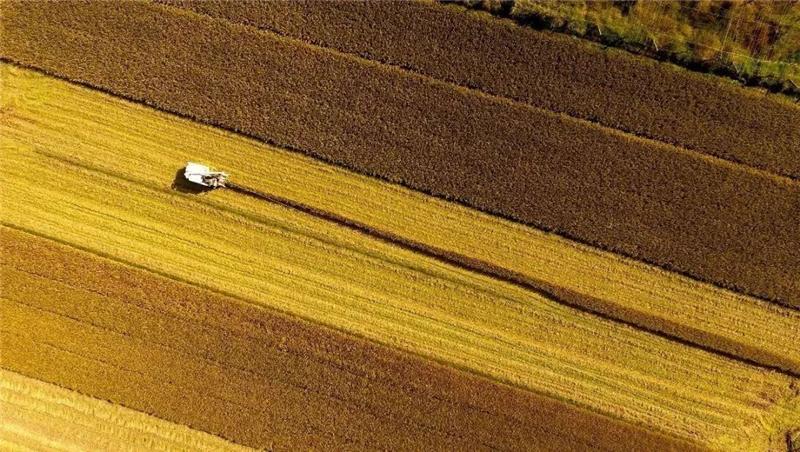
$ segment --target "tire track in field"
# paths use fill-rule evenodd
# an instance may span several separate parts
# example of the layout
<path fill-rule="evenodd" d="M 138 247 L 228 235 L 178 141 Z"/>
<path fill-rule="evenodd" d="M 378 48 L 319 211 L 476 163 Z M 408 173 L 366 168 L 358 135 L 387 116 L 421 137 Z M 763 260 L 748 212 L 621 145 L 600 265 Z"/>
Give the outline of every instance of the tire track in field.
<path fill-rule="evenodd" d="M 729 289 L 790 306 L 800 304 L 800 257 L 789 250 L 800 248 L 800 227 L 793 212 L 800 208 L 800 189 L 797 184 L 783 183 L 637 139 L 515 105 L 407 76 L 375 63 L 361 63 L 245 26 L 162 5 L 129 3 L 112 11 L 100 5 L 62 3 L 56 8 L 38 9 L 34 3 L 17 13 L 13 3 L 3 3 L 7 38 L 1 45 L 4 57 L 115 93 L 311 155 L 357 171 L 476 208 Z M 84 47 L 96 49 L 88 59 Z M 297 103 L 285 103 L 289 92 Z"/>

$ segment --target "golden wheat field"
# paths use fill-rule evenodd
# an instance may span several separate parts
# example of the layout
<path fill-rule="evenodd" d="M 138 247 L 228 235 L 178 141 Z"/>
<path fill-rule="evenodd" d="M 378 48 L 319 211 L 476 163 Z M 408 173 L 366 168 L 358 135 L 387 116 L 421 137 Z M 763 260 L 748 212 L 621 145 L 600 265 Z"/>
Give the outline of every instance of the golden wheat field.
<path fill-rule="evenodd" d="M 145 449 L 154 450 L 244 450 L 245 448 L 227 442 L 217 437 L 100 400 L 6 370 L 0 370 L 0 407 L 4 415 L 4 422 L 1 428 L 3 448 L 36 450 L 49 449 L 78 450 L 101 448 L 133 451 Z"/>
<path fill-rule="evenodd" d="M 113 79 L 73 78 L 49 57 L 14 59 L 27 40 L 0 54 L 0 241 L 2 245 L 0 311 L 0 445 L 13 450 L 297 450 L 712 450 L 793 451 L 800 422 L 800 314 L 792 253 L 765 251 L 755 238 L 713 262 L 731 264 L 724 272 L 690 259 L 672 264 L 667 256 L 690 256 L 691 247 L 649 259 L 647 253 L 676 246 L 681 229 L 625 220 L 632 234 L 614 235 L 631 253 L 573 236 L 579 220 L 544 229 L 472 204 L 448 178 L 457 173 L 487 194 L 516 189 L 487 161 L 460 161 L 432 184 L 450 194 L 443 196 L 287 144 L 278 126 L 274 140 L 259 136 L 292 114 L 278 110 L 231 128 L 162 106 L 159 99 L 131 97 Z M 719 243 L 736 243 L 745 228 L 764 230 L 786 224 L 770 241 L 793 234 L 792 214 L 800 211 L 800 181 L 666 144 L 647 144 L 661 161 L 681 160 L 684 180 L 706 183 L 705 174 L 725 174 L 714 199 L 733 199 L 743 184 L 764 189 L 752 194 L 754 204 L 776 198 L 770 225 L 753 225 L 749 218 L 725 224 L 732 212 L 704 219 L 701 210 L 684 212 L 705 231 L 720 231 Z M 585 213 L 623 211 L 672 212 L 669 197 L 619 193 L 612 182 Z M 195 21 L 198 27 L 242 33 L 254 25 L 142 1 L 152 14 L 139 25 L 158 34 L 157 19 Z M 193 185 L 183 177 L 187 162 L 199 162 L 229 174 L 228 186 L 212 190 Z M 287 87 L 286 102 L 328 112 L 348 129 L 346 108 L 311 97 L 298 97 Z M 454 7 L 426 3 L 420 14 L 444 15 L 469 33 L 475 16 Z M 432 124 L 429 137 L 399 130 L 397 141 L 429 139 L 438 146 L 482 137 L 454 136 Z M 0 11 L 14 16 L 12 36 L 25 35 L 26 2 L 9 2 Z M 348 82 L 332 72 L 318 90 L 334 92 Z M 536 40 L 534 32 L 499 22 L 498 30 Z M 413 160 L 415 146 L 375 154 Z M 385 74 L 381 61 L 363 63 L 363 73 Z M 780 286 L 778 299 L 758 295 L 771 281 Z M 161 65 L 199 68 L 203 61 L 159 61 Z M 367 92 L 353 102 L 378 101 L 386 92 Z M 800 110 L 781 101 L 781 112 L 794 121 Z M 728 96 L 752 97 L 741 88 L 722 87 Z M 512 157 L 497 156 L 497 167 L 509 172 Z M 239 119 L 258 105 L 234 104 Z M 337 142 L 345 162 L 362 157 L 347 154 L 347 142 Z M 148 93 L 154 80 L 129 81 Z M 469 172 L 495 175 L 496 187 Z M 480 17 L 480 31 L 500 19 Z M 69 31 L 86 25 L 67 21 L 58 25 Z M 97 3 L 95 20 L 103 23 L 103 7 Z M 620 209 L 609 205 L 627 199 L 633 204 Z M 752 252 L 752 263 L 742 264 L 739 256 Z M 598 136 L 623 136 L 597 127 Z M 670 233 L 664 243 L 642 243 Z M 500 103 L 510 116 L 518 107 Z M 731 278 L 717 285 L 714 274 Z M 565 163 L 562 180 L 573 174 Z M 75 31 L 77 41 L 91 38 Z"/>

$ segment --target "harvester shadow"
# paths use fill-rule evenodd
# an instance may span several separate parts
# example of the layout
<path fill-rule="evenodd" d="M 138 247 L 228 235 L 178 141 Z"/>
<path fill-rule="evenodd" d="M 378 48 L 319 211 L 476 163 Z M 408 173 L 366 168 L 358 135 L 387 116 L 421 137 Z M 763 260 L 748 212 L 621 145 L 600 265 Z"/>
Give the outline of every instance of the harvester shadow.
<path fill-rule="evenodd" d="M 185 167 L 178 170 L 175 175 L 173 182 L 171 186 L 172 189 L 182 193 L 192 194 L 196 195 L 205 193 L 214 189 L 213 188 L 200 185 L 187 180 L 184 175 L 185 171 Z"/>

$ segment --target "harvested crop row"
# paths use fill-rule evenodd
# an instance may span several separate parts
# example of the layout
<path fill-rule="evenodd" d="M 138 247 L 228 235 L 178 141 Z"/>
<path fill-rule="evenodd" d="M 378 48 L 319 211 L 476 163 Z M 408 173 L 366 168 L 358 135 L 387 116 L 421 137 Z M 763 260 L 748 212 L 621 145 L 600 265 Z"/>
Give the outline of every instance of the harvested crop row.
<path fill-rule="evenodd" d="M 45 88 L 12 97 L 5 111 L 10 126 L 3 129 L 4 223 L 127 263 L 329 326 L 604 414 L 695 442 L 722 447 L 734 443 L 763 444 L 793 420 L 796 397 L 791 385 L 798 379 L 738 362 L 573 309 L 520 287 L 453 266 L 285 207 L 224 190 L 201 196 L 184 195 L 168 188 L 176 167 L 201 146 L 197 139 L 180 134 L 156 135 L 151 125 L 176 120 L 159 114 L 138 126 L 123 109 L 102 110 L 91 97 L 76 98 L 80 127 L 64 126 L 73 112 L 60 107 L 65 100 Z M 38 103 L 51 107 L 32 120 L 25 109 Z M 114 163 L 104 160 L 100 168 L 93 158 L 116 152 Z M 17 312 L 28 323 L 47 316 Z M 24 333 L 50 334 L 47 328 L 21 328 Z M 244 161 L 230 170 L 252 166 L 235 145 Z M 129 354 L 126 350 L 104 350 L 115 357 Z M 94 344 L 85 337 L 74 345 Z M 96 330 L 104 340 L 114 334 Z M 221 145 L 204 152 L 221 152 Z M 150 111 L 131 105 L 133 111 Z"/>
<path fill-rule="evenodd" d="M 6 450 L 110 450 L 125 451 L 154 450 L 203 450 L 230 451 L 249 450 L 203 432 L 198 431 L 75 392 L 12 372 L 0 369 L 0 411 L 4 417 L 0 429 L 0 444 Z"/>
<path fill-rule="evenodd" d="M 746 167 L 724 164 L 673 148 L 646 142 L 568 118 L 464 90 L 412 74 L 307 45 L 258 30 L 171 7 L 130 2 L 110 8 L 100 3 L 51 5 L 2 3 L 5 29 L 2 52 L 7 57 L 168 109 L 236 129 L 431 193 L 461 201 L 705 280 L 772 300 L 800 307 L 800 254 L 800 225 L 796 220 L 800 194 L 800 184 L 754 172 Z"/>
<path fill-rule="evenodd" d="M 161 187 L 185 159 L 197 159 L 234 172 L 234 180 L 260 191 L 304 204 L 420 244 L 456 256 L 464 256 L 466 267 L 475 268 L 475 262 L 489 263 L 504 270 L 499 276 L 511 273 L 535 287 L 564 301 L 719 351 L 800 374 L 800 343 L 794 339 L 800 335 L 800 312 L 732 293 L 560 238 L 556 236 L 333 167 L 295 153 L 291 153 L 139 107 L 124 101 L 25 70 L 0 65 L 5 88 L 4 106 L 9 113 L 0 130 L 9 137 L 59 150 L 58 155 L 112 174 L 125 174 L 129 167 L 121 153 L 136 160 L 141 182 Z M 64 148 L 65 130 L 89 131 Z M 126 127 L 104 127 L 109 118 Z M 86 147 L 86 153 L 73 151 Z"/>
<path fill-rule="evenodd" d="M 481 90 L 605 125 L 800 179 L 800 108 L 780 98 L 741 88 L 714 77 L 702 76 L 659 63 L 556 34 L 531 30 L 481 13 L 424 2 L 393 2 L 379 7 L 363 2 L 332 2 L 322 1 L 245 3 L 224 1 L 167 0 L 163 2 L 213 16 L 274 31 L 345 52 L 410 69 L 432 77 Z"/>
<path fill-rule="evenodd" d="M 46 372 L 42 376 L 86 392 L 100 391 L 99 396 L 256 447 L 321 446 L 326 448 L 361 447 L 394 449 L 462 448 L 474 445 L 504 449 L 547 448 L 555 450 L 592 447 L 628 450 L 641 442 L 657 449 L 684 448 L 691 445 L 553 400 L 478 377 L 233 299 L 125 266 L 24 233 L 1 228 L 0 239 L 14 260 L 2 268 L 9 283 L 2 313 L 13 333 L 29 341 L 46 341 L 64 350 L 50 355 L 64 366 L 76 358 L 81 364 L 82 371 Z M 174 391 L 164 391 L 144 383 L 141 391 L 125 391 L 126 379 L 106 378 L 105 387 L 80 379 L 79 374 L 106 371 L 116 376 L 124 375 L 123 368 L 138 373 L 140 381 L 169 382 Z M 5 358 L 4 365 L 39 373 L 42 365 L 20 353 Z M 215 399 L 238 408 L 223 412 Z M 25 333 L 44 330 L 59 332 L 49 335 Z"/>

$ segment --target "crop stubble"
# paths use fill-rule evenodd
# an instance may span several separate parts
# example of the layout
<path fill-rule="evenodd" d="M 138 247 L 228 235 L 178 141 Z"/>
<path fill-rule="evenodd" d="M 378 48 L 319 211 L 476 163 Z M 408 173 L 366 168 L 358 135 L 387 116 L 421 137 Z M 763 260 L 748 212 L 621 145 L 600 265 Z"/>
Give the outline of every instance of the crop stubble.
<path fill-rule="evenodd" d="M 100 449 L 122 451 L 159 450 L 195 450 L 240 451 L 249 450 L 208 434 L 179 425 L 75 392 L 12 372 L 0 369 L 0 412 L 3 416 L 3 421 L 0 425 L 0 448 L 7 450 L 96 450 Z"/>
<path fill-rule="evenodd" d="M 391 2 L 377 7 L 367 2 L 347 2 L 311 1 L 247 3 L 223 1 L 157 0 L 164 3 L 244 24 L 251 25 L 349 53 L 409 69 L 436 78 L 567 114 L 615 128 L 757 167 L 795 178 L 800 178 L 800 109 L 781 98 L 734 86 L 714 77 L 705 77 L 621 52 L 603 49 L 599 46 L 553 33 L 533 31 L 487 14 L 429 2 Z"/>
<path fill-rule="evenodd" d="M 792 378 L 748 366 L 566 308 L 533 293 L 436 262 L 298 213 L 224 191 L 197 197 L 178 194 L 168 189 L 176 164 L 194 155 L 235 165 L 247 149 L 247 165 L 237 165 L 245 184 L 271 178 L 288 191 L 313 188 L 312 180 L 292 182 L 300 174 L 333 178 L 320 188 L 332 205 L 362 204 L 358 197 L 338 196 L 330 188 L 357 186 L 369 181 L 291 154 L 280 153 L 252 142 L 26 71 L 12 69 L 3 75 L 12 95 L 4 97 L 4 222 L 113 258 L 313 320 L 490 377 L 707 444 L 741 441 L 748 431 L 760 442 L 786 422 Z M 371 180 L 380 191 L 422 200 L 421 195 Z M 426 203 L 405 201 L 410 215 Z M 294 171 L 282 171 L 283 166 L 309 161 Z M 440 211 L 443 219 L 469 210 Z M 116 356 L 121 349 L 94 350 Z M 33 323 L 37 315 L 17 313 Z"/>
<path fill-rule="evenodd" d="M 471 446 L 521 449 L 532 446 L 561 450 L 577 447 L 624 449 L 641 442 L 659 448 L 681 448 L 694 446 L 560 402 L 475 376 L 318 326 L 249 305 L 231 298 L 106 260 L 29 234 L 2 227 L 0 239 L 15 259 L 4 264 L 3 272 L 10 282 L 3 299 L 4 335 L 11 334 L 25 345 L 2 360 L 5 366 L 37 374 L 75 389 L 100 392 L 98 396 L 211 432 L 253 447 L 288 446 L 399 448 Z M 56 344 L 65 351 L 51 355 L 54 362 L 46 362 L 43 343 Z M 102 384 L 80 376 L 107 371 L 112 377 Z M 140 391 L 125 391 L 131 373 L 136 374 Z M 65 372 L 47 367 L 67 367 L 68 362 L 77 364 L 80 370 Z M 171 388 L 160 393 L 159 384 Z M 575 435 L 562 435 L 569 428 Z"/>
<path fill-rule="evenodd" d="M 800 248 L 800 224 L 795 220 L 800 207 L 800 184 L 675 148 L 641 140 L 567 117 L 463 89 L 411 73 L 312 46 L 252 28 L 161 5 L 126 3 L 109 9 L 101 4 L 67 4 L 51 5 L 4 3 L 3 56 L 163 108 L 260 137 L 358 170 L 509 217 L 733 289 L 797 307 L 800 303 L 800 256 L 792 250 Z"/>

